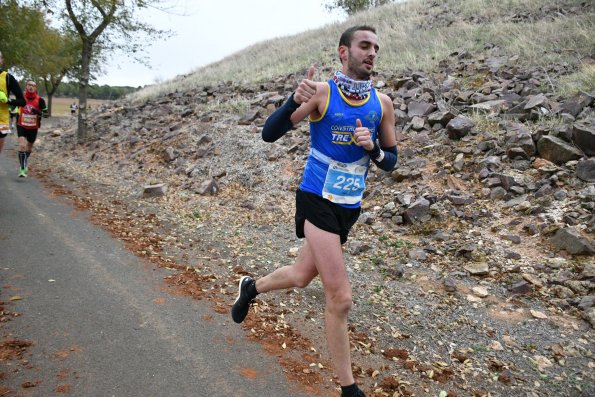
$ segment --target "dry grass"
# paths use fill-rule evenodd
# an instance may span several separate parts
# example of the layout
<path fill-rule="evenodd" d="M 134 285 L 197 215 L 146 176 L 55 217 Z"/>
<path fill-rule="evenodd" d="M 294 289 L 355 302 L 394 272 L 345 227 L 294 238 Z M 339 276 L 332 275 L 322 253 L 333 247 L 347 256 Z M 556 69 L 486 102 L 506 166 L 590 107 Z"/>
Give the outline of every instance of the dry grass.
<path fill-rule="evenodd" d="M 592 64 L 583 64 L 579 70 L 575 73 L 562 77 L 559 83 L 558 94 L 565 97 L 570 97 L 582 91 L 585 92 L 591 92 L 595 91 L 595 65 L 591 63 Z"/>
<path fill-rule="evenodd" d="M 70 116 L 70 105 L 74 102 L 78 104 L 78 98 L 69 98 L 54 97 L 52 100 L 52 117 Z M 92 109 L 108 101 L 105 100 L 87 99 L 87 103 Z M 45 99 L 47 100 L 47 96 Z"/>
<path fill-rule="evenodd" d="M 296 35 L 258 43 L 217 62 L 198 69 L 182 78 L 146 88 L 132 95 L 131 100 L 140 101 L 170 92 L 230 80 L 242 82 L 261 82 L 272 78 L 294 74 L 302 76 L 309 65 L 337 67 L 336 47 L 340 33 L 348 27 L 357 24 L 370 24 L 377 28 L 381 44 L 377 70 L 389 70 L 398 73 L 408 71 L 430 71 L 453 51 L 466 50 L 476 54 L 483 54 L 485 44 L 490 43 L 498 47 L 500 55 L 507 56 L 519 55 L 518 64 L 525 66 L 545 66 L 563 61 L 575 66 L 595 48 L 595 19 L 593 14 L 564 15 L 559 10 L 574 7 L 580 8 L 583 0 L 453 0 L 437 2 L 429 0 L 411 0 L 403 3 L 390 4 L 354 15 L 344 22 L 332 24 Z M 542 15 L 542 19 L 523 18 L 527 15 Z"/>

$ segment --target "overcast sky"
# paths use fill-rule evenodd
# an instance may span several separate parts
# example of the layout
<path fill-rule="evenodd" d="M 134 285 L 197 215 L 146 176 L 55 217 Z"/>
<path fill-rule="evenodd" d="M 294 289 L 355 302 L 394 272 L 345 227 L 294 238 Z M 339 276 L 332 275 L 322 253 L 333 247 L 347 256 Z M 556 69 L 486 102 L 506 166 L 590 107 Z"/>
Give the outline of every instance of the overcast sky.
<path fill-rule="evenodd" d="M 178 75 L 190 72 L 200 67 L 217 61 L 246 47 L 261 41 L 295 34 L 318 28 L 331 23 L 345 20 L 345 16 L 338 12 L 331 14 L 324 8 L 324 0 L 177 0 L 177 14 L 185 13 L 186 17 L 152 10 L 146 17 L 147 22 L 158 28 L 172 30 L 176 35 L 162 41 L 157 41 L 146 50 L 152 69 L 130 62 L 125 55 L 116 55 L 106 68 L 106 73 L 98 78 L 94 83 L 118 86 L 141 86 L 171 79 Z"/>

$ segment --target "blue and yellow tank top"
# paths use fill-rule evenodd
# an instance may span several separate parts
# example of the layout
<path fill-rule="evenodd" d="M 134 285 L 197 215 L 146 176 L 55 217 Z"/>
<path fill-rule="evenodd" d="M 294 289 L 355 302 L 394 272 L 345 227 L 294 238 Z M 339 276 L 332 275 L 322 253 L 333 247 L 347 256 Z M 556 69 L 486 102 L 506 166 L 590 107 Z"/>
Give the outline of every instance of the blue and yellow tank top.
<path fill-rule="evenodd" d="M 356 145 L 354 139 L 354 134 L 357 118 L 371 131 L 373 141 L 377 140 L 379 127 L 383 114 L 382 104 L 374 87 L 366 100 L 355 104 L 349 101 L 338 88 L 333 80 L 327 82 L 329 86 L 326 107 L 320 118 L 314 119 L 310 118 L 310 134 L 311 138 L 310 151 L 300 186 L 301 190 L 319 195 L 348 208 L 359 208 L 369 164 L 369 157 L 364 149 Z"/>

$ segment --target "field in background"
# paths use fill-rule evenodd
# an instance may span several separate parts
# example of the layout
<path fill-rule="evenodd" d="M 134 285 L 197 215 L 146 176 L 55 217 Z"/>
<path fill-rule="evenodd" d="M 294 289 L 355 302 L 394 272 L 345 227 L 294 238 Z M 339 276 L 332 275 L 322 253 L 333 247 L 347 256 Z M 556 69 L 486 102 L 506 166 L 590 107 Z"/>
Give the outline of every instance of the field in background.
<path fill-rule="evenodd" d="M 69 98 L 54 97 L 52 100 L 52 116 L 57 117 L 62 116 L 66 116 L 70 115 L 70 105 L 74 102 L 78 104 L 78 99 L 74 98 Z M 87 103 L 91 108 L 91 109 L 104 103 L 108 100 L 87 99 Z"/>

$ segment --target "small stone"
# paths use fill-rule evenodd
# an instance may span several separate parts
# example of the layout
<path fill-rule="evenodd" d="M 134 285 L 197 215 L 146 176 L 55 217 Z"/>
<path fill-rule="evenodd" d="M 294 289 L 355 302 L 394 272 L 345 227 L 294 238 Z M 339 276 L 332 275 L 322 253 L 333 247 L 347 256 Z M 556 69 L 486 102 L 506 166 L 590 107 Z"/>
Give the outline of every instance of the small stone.
<path fill-rule="evenodd" d="M 443 283 L 444 289 L 448 292 L 455 292 L 457 289 L 455 280 L 451 277 L 446 277 L 445 279 L 444 277 Z"/>
<path fill-rule="evenodd" d="M 533 289 L 531 285 L 526 281 L 522 280 L 517 282 L 512 285 L 510 290 L 513 294 L 517 294 L 522 295 L 531 293 Z"/>
<path fill-rule="evenodd" d="M 483 275 L 487 275 L 489 272 L 489 268 L 488 264 L 484 262 L 479 262 L 481 263 L 471 263 L 464 266 L 465 270 L 466 270 L 472 275 L 480 276 Z"/>
<path fill-rule="evenodd" d="M 485 297 L 489 296 L 488 290 L 484 287 L 478 286 L 472 288 L 473 293 L 477 296 L 481 298 L 485 298 Z"/>

